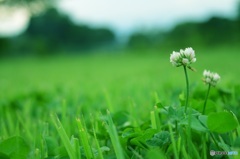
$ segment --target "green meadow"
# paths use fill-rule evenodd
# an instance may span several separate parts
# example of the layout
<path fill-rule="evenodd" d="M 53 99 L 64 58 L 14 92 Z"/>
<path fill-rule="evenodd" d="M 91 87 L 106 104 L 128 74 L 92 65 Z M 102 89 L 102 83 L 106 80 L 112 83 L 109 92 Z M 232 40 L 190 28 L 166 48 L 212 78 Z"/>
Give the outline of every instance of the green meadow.
<path fill-rule="evenodd" d="M 240 155 L 218 155 L 210 156 L 210 150 L 228 152 L 232 151 L 240 153 L 240 128 L 238 122 L 240 115 L 240 78 L 239 48 L 221 47 L 217 48 L 195 48 L 197 62 L 191 65 L 196 69 L 196 73 L 188 69 L 190 89 L 189 110 L 187 114 L 183 112 L 184 103 L 186 98 L 186 86 L 183 67 L 173 67 L 169 60 L 172 49 L 161 51 L 130 51 L 114 53 L 110 51 L 68 56 L 62 55 L 38 58 L 34 57 L 5 58 L 0 60 L 0 158 L 7 159 L 23 159 L 27 158 L 50 159 L 104 158 L 108 159 L 119 158 L 133 159 L 154 158 L 202 158 L 236 158 Z M 207 91 L 207 87 L 202 80 L 202 74 L 205 69 L 218 73 L 222 78 L 215 88 L 211 88 L 207 105 L 206 114 L 202 114 L 203 104 Z"/>

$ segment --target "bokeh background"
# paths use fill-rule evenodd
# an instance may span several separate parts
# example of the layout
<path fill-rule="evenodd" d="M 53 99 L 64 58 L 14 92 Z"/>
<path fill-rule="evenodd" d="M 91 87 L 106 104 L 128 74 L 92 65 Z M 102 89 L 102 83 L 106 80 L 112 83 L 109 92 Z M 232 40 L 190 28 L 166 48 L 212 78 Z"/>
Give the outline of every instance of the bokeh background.
<path fill-rule="evenodd" d="M 56 54 L 84 54 L 90 51 L 101 50 L 110 50 L 114 52 L 124 49 L 129 49 L 141 51 L 156 50 L 159 52 L 166 49 L 174 50 L 176 48 L 182 48 L 189 46 L 194 48 L 205 47 L 217 47 L 222 45 L 231 46 L 235 46 L 239 44 L 239 30 L 240 6 L 238 0 L 225 0 L 220 2 L 198 1 L 185 0 L 181 1 L 172 0 L 166 2 L 153 0 L 149 1 L 113 1 L 105 0 L 100 2 L 92 0 L 87 2 L 74 0 L 72 1 L 63 0 L 57 1 L 40 1 L 36 0 L 28 1 L 3 1 L 1 3 L 1 15 L 0 20 L 1 24 L 0 31 L 0 52 L 1 57 L 8 56 L 45 56 Z"/>
<path fill-rule="evenodd" d="M 177 51 L 187 47 L 192 47 L 196 50 L 197 62 L 194 66 L 199 72 L 190 74 L 193 83 L 201 84 L 201 74 L 204 69 L 209 69 L 218 72 L 222 77 L 222 85 L 238 79 L 239 73 L 240 23 L 240 2 L 236 0 L 211 1 L 203 0 L 184 0 L 180 1 L 176 0 L 162 1 L 152 0 L 148 1 L 138 0 L 126 1 L 128 0 L 116 1 L 104 0 L 100 1 L 94 0 L 85 1 L 79 0 L 21 0 L 0 0 L 0 95 L 2 99 L 11 98 L 12 101 L 23 98 L 33 94 L 37 98 L 48 98 L 49 93 L 66 96 L 70 94 L 79 97 L 84 100 L 91 97 L 102 96 L 104 92 L 108 92 L 115 97 L 114 101 L 123 101 L 129 97 L 146 97 L 145 102 L 149 101 L 152 91 L 164 91 L 161 98 L 171 100 L 169 96 L 178 94 L 182 88 L 173 93 L 169 88 L 174 87 L 184 86 L 183 72 L 172 67 L 169 61 L 169 56 L 173 50 Z M 96 105 L 104 101 L 101 97 L 99 100 L 85 100 L 92 101 L 91 105 Z"/>

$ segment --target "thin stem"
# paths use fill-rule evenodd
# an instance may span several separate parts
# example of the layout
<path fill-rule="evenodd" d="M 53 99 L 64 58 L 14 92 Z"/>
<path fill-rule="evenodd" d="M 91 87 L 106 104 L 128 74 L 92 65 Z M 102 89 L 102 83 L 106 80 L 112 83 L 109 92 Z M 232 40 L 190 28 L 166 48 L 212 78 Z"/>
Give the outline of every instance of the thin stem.
<path fill-rule="evenodd" d="M 206 150 L 207 152 L 206 141 L 206 134 L 204 133 L 202 133 L 202 143 L 203 147 L 202 151 L 203 157 L 202 155 L 203 159 L 207 159 L 207 154 Z"/>
<path fill-rule="evenodd" d="M 189 91 L 189 83 L 187 71 L 186 66 L 182 66 L 184 67 L 184 71 L 186 80 L 186 94 L 187 92 L 186 96 L 185 109 L 185 113 L 186 113 L 188 105 Z"/>
<path fill-rule="evenodd" d="M 178 136 L 178 121 L 176 119 L 175 124 L 175 128 Z"/>
<path fill-rule="evenodd" d="M 204 103 L 203 111 L 202 113 L 204 116 L 205 112 L 206 107 L 209 94 L 211 86 L 209 83 L 208 88 L 208 89 L 206 97 Z"/>
<path fill-rule="evenodd" d="M 214 143 L 219 150 L 220 148 L 213 134 L 210 132 L 210 135 L 213 140 Z"/>
<path fill-rule="evenodd" d="M 173 147 L 173 151 L 174 157 L 175 159 L 179 159 L 177 148 L 175 140 L 173 133 L 173 131 L 171 127 L 170 123 L 168 123 L 168 128 L 170 133 L 170 137 Z"/>

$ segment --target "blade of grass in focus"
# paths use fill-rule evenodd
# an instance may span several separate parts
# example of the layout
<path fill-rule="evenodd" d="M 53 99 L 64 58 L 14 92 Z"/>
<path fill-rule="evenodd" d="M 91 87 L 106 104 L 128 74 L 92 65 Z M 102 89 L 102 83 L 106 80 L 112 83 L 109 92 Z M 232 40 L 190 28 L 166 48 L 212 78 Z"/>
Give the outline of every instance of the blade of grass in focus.
<path fill-rule="evenodd" d="M 93 158 L 93 154 L 90 146 L 88 138 L 88 134 L 85 127 L 80 119 L 81 118 L 77 118 L 76 120 L 78 128 L 79 134 L 83 148 L 85 152 L 85 154 L 87 158 L 87 159 L 91 159 Z"/>
<path fill-rule="evenodd" d="M 116 156 L 117 159 L 124 159 L 124 154 L 119 140 L 117 131 L 112 119 L 111 115 L 109 111 L 107 111 L 107 120 L 106 127 L 110 136 L 111 141 L 114 148 L 114 149 Z"/>
<path fill-rule="evenodd" d="M 70 158 L 71 159 L 77 159 L 75 153 L 75 151 L 72 145 L 71 144 L 66 132 L 63 127 L 56 114 L 54 115 L 55 114 L 51 114 L 51 118 L 60 137 L 67 151 Z"/>

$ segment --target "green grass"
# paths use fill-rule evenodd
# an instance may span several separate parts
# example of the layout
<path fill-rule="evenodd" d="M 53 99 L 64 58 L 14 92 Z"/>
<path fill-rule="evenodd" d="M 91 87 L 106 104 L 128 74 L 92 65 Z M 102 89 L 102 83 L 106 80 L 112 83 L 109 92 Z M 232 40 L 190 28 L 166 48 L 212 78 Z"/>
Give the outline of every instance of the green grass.
<path fill-rule="evenodd" d="M 168 60 L 172 49 L 164 52 L 140 54 L 136 52 L 115 54 L 96 54 L 77 56 L 40 58 L 26 58 L 4 59 L 0 60 L 0 147 L 5 147 L 5 145 L 18 143 L 18 147 L 24 147 L 15 149 L 11 148 L 0 149 L 0 158 L 22 158 L 18 156 L 33 158 L 119 158 L 153 158 L 157 156 L 161 158 L 209 158 L 209 150 L 230 151 L 240 151 L 240 133 L 237 121 L 240 116 L 240 107 L 239 102 L 240 84 L 238 80 L 240 76 L 239 61 L 240 55 L 237 48 L 202 49 L 196 50 L 197 63 L 192 65 L 198 72 L 188 71 L 190 90 L 189 107 L 195 109 L 188 109 L 195 115 L 185 115 L 183 106 L 185 102 L 185 81 L 183 68 L 174 68 Z M 203 103 L 207 88 L 201 80 L 203 69 L 209 69 L 220 74 L 221 80 L 217 87 L 211 89 L 205 115 L 201 115 Z M 218 117 L 225 116 L 229 118 L 229 123 Z M 221 129 L 221 123 L 232 125 Z M 217 128 L 213 123 L 219 123 Z"/>

